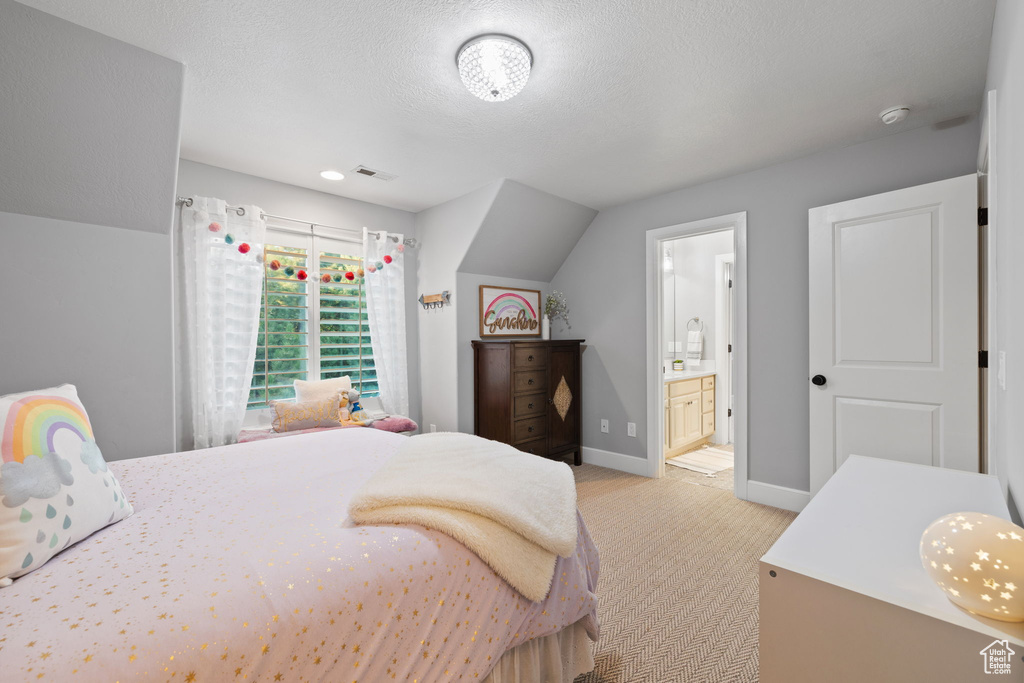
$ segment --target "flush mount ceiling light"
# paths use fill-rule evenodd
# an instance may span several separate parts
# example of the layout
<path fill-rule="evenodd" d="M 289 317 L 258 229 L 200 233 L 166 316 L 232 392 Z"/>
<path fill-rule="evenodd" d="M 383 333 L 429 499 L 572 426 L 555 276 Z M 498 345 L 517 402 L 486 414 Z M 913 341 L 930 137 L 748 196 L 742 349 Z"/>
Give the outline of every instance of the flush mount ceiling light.
<path fill-rule="evenodd" d="M 331 170 L 325 170 L 320 173 L 321 177 L 328 180 L 340 180 L 344 179 L 345 175 L 337 171 Z"/>
<path fill-rule="evenodd" d="M 473 38 L 462 45 L 457 54 L 457 64 L 462 81 L 468 90 L 480 99 L 491 102 L 505 101 L 513 97 L 523 89 L 529 77 L 532 64 L 532 55 L 527 47 L 521 41 L 509 36 L 498 34 L 487 34 Z"/>

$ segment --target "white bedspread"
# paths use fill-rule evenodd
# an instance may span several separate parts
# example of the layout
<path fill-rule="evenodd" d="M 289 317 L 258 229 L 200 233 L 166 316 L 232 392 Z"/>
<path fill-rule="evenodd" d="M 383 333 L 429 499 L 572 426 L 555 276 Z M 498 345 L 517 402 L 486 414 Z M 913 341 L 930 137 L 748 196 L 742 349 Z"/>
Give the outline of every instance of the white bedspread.
<path fill-rule="evenodd" d="M 582 618 L 596 639 L 597 556 L 581 520 L 577 545 L 570 558 L 559 558 L 551 594 L 540 604 L 525 599 L 464 545 L 438 532 L 414 525 L 354 527 L 345 515 L 349 498 L 407 438 L 373 430 L 340 430 L 110 464 L 137 511 L 131 518 L 102 530 L 0 592 L 0 677 L 5 681 L 231 681 L 435 681 L 483 679 L 505 650 L 538 636 L 553 633 Z"/>

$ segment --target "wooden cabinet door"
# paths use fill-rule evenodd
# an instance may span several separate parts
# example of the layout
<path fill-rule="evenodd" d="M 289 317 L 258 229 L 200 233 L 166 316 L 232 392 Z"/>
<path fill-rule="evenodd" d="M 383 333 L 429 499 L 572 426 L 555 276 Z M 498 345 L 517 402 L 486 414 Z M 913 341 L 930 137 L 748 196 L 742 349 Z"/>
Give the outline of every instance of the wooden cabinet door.
<path fill-rule="evenodd" d="M 668 449 L 673 450 L 682 447 L 687 441 L 685 425 L 685 396 L 674 397 L 669 400 L 668 415 Z"/>
<path fill-rule="evenodd" d="M 576 345 L 552 345 L 549 350 L 548 363 L 549 370 L 547 392 L 550 401 L 549 412 L 548 446 L 550 451 L 578 444 L 580 419 L 580 346 Z"/>
<path fill-rule="evenodd" d="M 683 425 L 683 441 L 687 442 L 699 439 L 702 433 L 702 420 L 701 395 L 699 392 L 679 397 L 682 403 Z"/>

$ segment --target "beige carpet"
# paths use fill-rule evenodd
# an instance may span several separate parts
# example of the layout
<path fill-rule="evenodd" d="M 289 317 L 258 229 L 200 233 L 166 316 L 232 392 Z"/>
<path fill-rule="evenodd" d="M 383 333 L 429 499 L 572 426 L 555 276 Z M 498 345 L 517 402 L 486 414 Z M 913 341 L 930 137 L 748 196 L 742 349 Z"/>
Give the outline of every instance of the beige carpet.
<path fill-rule="evenodd" d="M 757 561 L 794 518 L 794 513 L 736 500 L 731 493 L 668 476 L 656 481 L 590 465 L 575 467 L 579 506 L 602 556 L 598 588 L 601 637 L 595 648 L 596 670 L 577 679 L 576 683 L 693 682 L 757 681 Z"/>

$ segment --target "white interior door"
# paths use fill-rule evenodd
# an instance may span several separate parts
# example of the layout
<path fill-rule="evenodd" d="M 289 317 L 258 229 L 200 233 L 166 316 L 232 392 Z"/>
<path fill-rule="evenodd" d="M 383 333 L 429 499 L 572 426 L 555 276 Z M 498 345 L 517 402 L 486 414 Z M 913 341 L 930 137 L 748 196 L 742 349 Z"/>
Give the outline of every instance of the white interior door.
<path fill-rule="evenodd" d="M 979 468 L 978 366 L 977 183 L 975 174 L 809 210 L 810 302 L 810 485 L 813 496 L 851 453 L 976 472 Z"/>

